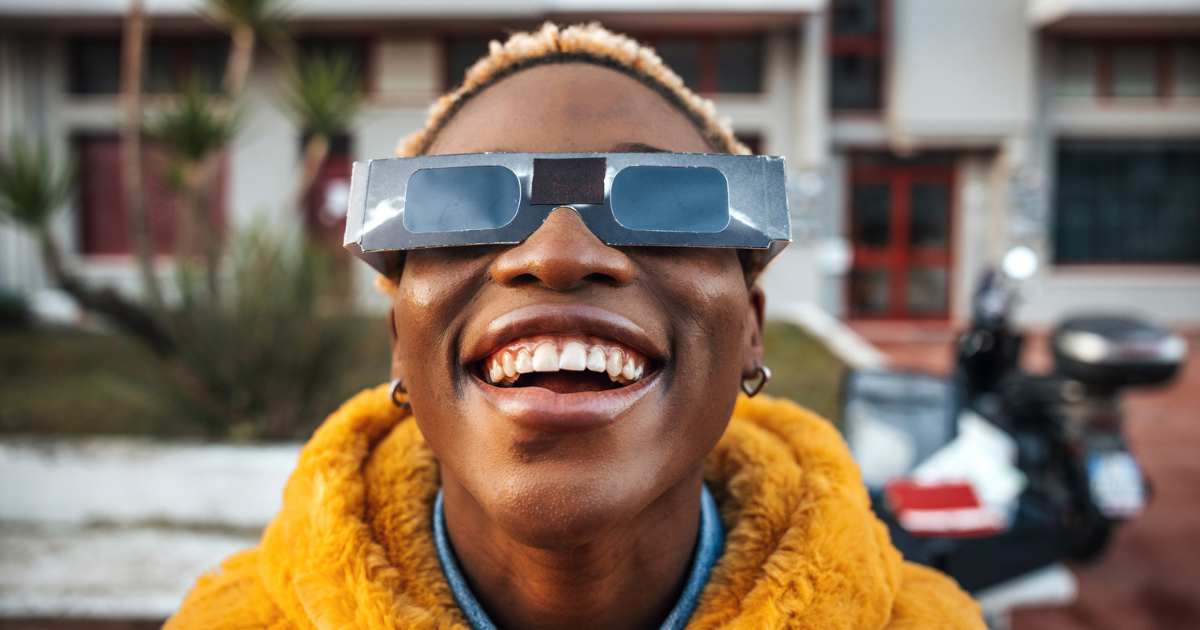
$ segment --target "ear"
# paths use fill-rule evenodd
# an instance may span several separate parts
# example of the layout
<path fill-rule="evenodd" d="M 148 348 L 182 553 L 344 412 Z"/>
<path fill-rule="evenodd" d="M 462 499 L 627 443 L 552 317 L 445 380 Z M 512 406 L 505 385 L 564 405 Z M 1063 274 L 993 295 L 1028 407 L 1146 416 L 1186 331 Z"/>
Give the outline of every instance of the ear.
<path fill-rule="evenodd" d="M 763 365 L 763 342 L 765 327 L 765 297 L 761 288 L 756 284 L 749 288 L 746 312 L 742 379 L 754 379 L 758 374 L 758 368 Z"/>
<path fill-rule="evenodd" d="M 394 307 L 389 307 L 388 312 L 388 320 L 389 334 L 391 346 L 391 379 L 404 378 L 403 362 L 400 356 L 394 309 Z"/>

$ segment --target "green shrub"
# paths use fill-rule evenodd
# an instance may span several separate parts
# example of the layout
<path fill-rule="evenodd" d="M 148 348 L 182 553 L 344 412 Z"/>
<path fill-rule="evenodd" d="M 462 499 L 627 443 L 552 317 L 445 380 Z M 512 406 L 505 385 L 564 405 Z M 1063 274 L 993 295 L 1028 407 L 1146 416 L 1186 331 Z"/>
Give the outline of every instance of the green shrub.
<path fill-rule="evenodd" d="M 258 229 L 240 237 L 233 247 L 233 279 L 220 302 L 207 299 L 195 268 L 183 266 L 178 282 L 183 294 L 183 307 L 172 316 L 172 331 L 180 350 L 168 366 L 165 391 L 175 410 L 215 437 L 274 439 L 303 437 L 340 401 L 346 376 L 360 364 L 366 329 L 361 318 L 352 317 L 348 308 L 325 296 L 332 295 L 329 255 L 314 246 L 287 247 Z M 379 383 L 387 377 L 382 369 L 377 377 Z"/>

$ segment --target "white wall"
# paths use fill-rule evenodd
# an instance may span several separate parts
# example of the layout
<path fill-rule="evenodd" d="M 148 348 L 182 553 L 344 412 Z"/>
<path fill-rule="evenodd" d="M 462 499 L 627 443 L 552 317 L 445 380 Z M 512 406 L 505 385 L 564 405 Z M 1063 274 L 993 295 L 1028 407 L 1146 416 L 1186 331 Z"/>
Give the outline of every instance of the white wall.
<path fill-rule="evenodd" d="M 1144 269 L 1124 268 L 1063 268 L 1051 269 L 1037 278 L 1028 293 L 1032 299 L 1018 308 L 1017 321 L 1030 324 L 1048 326 L 1069 315 L 1111 313 L 1136 315 L 1160 324 L 1194 326 L 1200 323 L 1200 270 L 1180 267 L 1149 267 Z"/>
<path fill-rule="evenodd" d="M 44 442 L 8 439 L 0 442 L 0 517 L 1 521 L 65 525 L 166 523 L 181 526 L 225 526 L 255 528 L 265 526 L 281 507 L 283 485 L 294 468 L 301 447 L 297 443 L 268 446 L 212 446 L 160 443 L 149 440 L 99 439 L 64 442 Z"/>
<path fill-rule="evenodd" d="M 823 292 L 822 277 L 819 267 L 816 248 L 813 243 L 793 243 L 772 261 L 760 281 L 766 296 L 768 313 L 774 307 L 796 302 L 817 302 Z"/>
<path fill-rule="evenodd" d="M 1032 33 L 1026 25 L 1023 0 L 909 0 L 894 3 L 892 59 L 886 96 L 887 118 L 895 143 L 901 146 L 947 138 L 962 142 L 971 139 L 993 139 L 1022 132 L 1032 115 L 1033 83 Z"/>
<path fill-rule="evenodd" d="M 983 152 L 962 157 L 957 165 L 955 176 L 957 185 L 953 207 L 954 211 L 953 221 L 954 255 L 950 288 L 950 316 L 957 319 L 963 319 L 969 316 L 971 297 L 981 273 L 986 266 L 994 263 L 988 254 L 990 215 L 995 205 L 990 203 L 992 182 L 990 175 L 992 156 Z"/>
<path fill-rule="evenodd" d="M 226 209 L 230 225 L 234 230 L 243 229 L 260 221 L 279 229 L 295 228 L 299 223 L 293 206 L 299 173 L 301 132 L 284 108 L 284 100 L 281 83 L 284 69 L 283 63 L 273 55 L 263 54 L 260 48 L 246 86 L 239 112 L 239 128 L 231 143 L 228 170 L 228 193 Z"/>

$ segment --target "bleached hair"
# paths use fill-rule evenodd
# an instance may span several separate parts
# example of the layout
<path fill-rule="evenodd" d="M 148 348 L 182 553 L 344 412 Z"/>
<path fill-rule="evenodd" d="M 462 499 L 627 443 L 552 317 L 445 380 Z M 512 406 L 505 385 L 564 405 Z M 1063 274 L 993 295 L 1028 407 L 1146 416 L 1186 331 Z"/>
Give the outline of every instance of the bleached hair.
<path fill-rule="evenodd" d="M 531 67 L 556 63 L 583 62 L 610 68 L 631 76 L 661 94 L 690 119 L 714 151 L 732 154 L 750 154 L 749 149 L 735 138 L 728 122 L 717 119 L 713 101 L 699 96 L 686 87 L 680 77 L 664 63 L 654 50 L 626 36 L 609 31 L 597 22 L 561 27 L 547 21 L 538 31 L 513 33 L 506 42 L 490 41 L 488 54 L 468 68 L 462 83 L 454 90 L 438 99 L 432 106 L 426 126 L 402 140 L 398 148 L 398 157 L 424 156 L 447 123 L 469 99 L 507 76 Z"/>
<path fill-rule="evenodd" d="M 656 91 L 679 109 L 694 125 L 714 152 L 732 154 L 751 154 L 750 150 L 735 137 L 728 121 L 718 119 L 713 101 L 695 94 L 672 69 L 663 62 L 654 49 L 640 44 L 632 38 L 608 30 L 596 22 L 562 27 L 547 21 L 538 31 L 513 33 L 505 43 L 490 41 L 488 54 L 477 61 L 467 70 L 461 84 L 432 104 L 425 127 L 401 140 L 397 152 L 398 158 L 425 155 L 449 121 L 470 99 L 495 83 L 522 70 L 541 65 L 576 62 L 589 63 L 622 72 Z M 748 285 L 752 283 L 762 265 L 762 251 L 738 250 Z M 380 275 L 375 280 L 376 289 L 388 295 L 395 294 L 398 278 Z"/>

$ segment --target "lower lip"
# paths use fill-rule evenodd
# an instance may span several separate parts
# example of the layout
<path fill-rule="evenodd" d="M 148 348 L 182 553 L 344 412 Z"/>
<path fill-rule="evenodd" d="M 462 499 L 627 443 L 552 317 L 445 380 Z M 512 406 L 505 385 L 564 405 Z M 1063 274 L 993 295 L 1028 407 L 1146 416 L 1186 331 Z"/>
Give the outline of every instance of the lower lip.
<path fill-rule="evenodd" d="M 648 393 L 657 381 L 659 370 L 638 381 L 617 389 L 601 391 L 560 394 L 540 387 L 520 387 L 502 388 L 489 385 L 472 374 L 471 379 L 487 401 L 501 413 L 518 424 L 538 429 L 587 429 L 611 422 L 624 413 Z"/>

